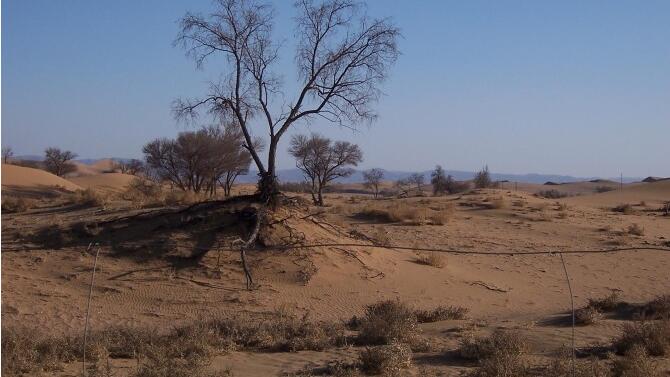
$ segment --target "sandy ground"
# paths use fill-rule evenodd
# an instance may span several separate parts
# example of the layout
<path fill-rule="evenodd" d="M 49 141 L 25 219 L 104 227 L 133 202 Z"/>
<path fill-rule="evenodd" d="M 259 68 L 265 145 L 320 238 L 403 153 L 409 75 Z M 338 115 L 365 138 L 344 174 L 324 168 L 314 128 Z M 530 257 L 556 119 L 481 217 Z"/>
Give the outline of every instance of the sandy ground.
<path fill-rule="evenodd" d="M 327 208 L 308 206 L 299 212 L 313 216 L 287 221 L 299 235 L 303 248 L 290 250 L 262 249 L 248 252 L 257 288 L 247 292 L 237 253 L 210 241 L 208 252 L 196 262 L 166 257 L 145 248 L 141 253 L 119 253 L 119 245 L 102 242 L 93 302 L 92 329 L 121 324 L 167 327 L 209 315 L 246 312 L 266 312 L 281 308 L 319 320 L 342 321 L 362 313 L 364 306 L 382 299 L 397 298 L 421 309 L 442 305 L 459 305 L 470 309 L 469 319 L 421 325 L 423 332 L 445 349 L 454 349 L 458 343 L 449 330 L 470 323 L 479 323 L 484 331 L 499 327 L 518 328 L 532 340 L 534 352 L 541 355 L 570 342 L 571 330 L 552 320 L 564 316 L 571 302 L 560 258 L 556 255 L 520 255 L 525 252 L 571 250 L 600 250 L 625 247 L 670 247 L 670 218 L 655 210 L 670 198 L 670 181 L 626 185 L 623 190 L 593 194 L 590 183 L 572 184 L 581 195 L 555 200 L 543 199 L 521 190 L 483 190 L 455 196 L 374 200 L 366 196 L 327 194 Z M 47 226 L 69 227 L 81 221 L 99 222 L 143 212 L 118 199 L 107 210 L 72 208 L 46 198 L 39 206 L 24 213 L 2 215 L 2 325 L 29 324 L 53 333 L 82 331 L 93 256 L 86 252 L 87 243 L 74 241 L 57 248 L 47 247 L 31 239 L 31 235 Z M 642 302 L 670 292 L 670 254 L 666 251 L 642 251 L 565 255 L 577 307 L 617 289 L 625 301 Z M 357 354 L 346 347 L 323 352 L 269 353 L 236 352 L 216 357 L 214 367 L 231 368 L 236 376 L 276 375 L 322 365 L 331 360 L 350 360 Z M 91 187 L 112 193 L 121 191 L 130 178 L 117 173 L 72 178 L 72 182 L 51 178 L 39 182 L 16 167 L 3 165 L 3 195 L 20 180 L 35 189 L 58 184 L 68 188 Z M 400 205 L 418 208 L 451 209 L 445 225 L 390 223 L 359 216 L 363 207 Z M 396 246 L 448 249 L 489 253 L 481 255 L 445 254 L 446 267 L 437 268 L 416 263 L 416 251 L 372 247 L 364 238 L 381 238 Z M 593 326 L 577 328 L 576 340 L 579 347 L 607 343 L 619 332 L 622 321 L 609 318 Z M 415 367 L 410 374 L 419 374 L 420 367 L 455 376 L 470 366 L 458 365 L 429 353 L 415 355 Z M 182 234 L 170 235 L 170 247 L 177 250 L 191 247 Z M 633 204 L 633 214 L 613 212 L 611 207 L 624 203 Z M 628 234 L 628 228 L 635 223 L 645 230 L 642 235 Z M 132 367 L 127 361 L 114 361 L 121 371 Z M 319 244 L 360 244 L 365 246 L 308 246 Z M 502 208 L 491 208 L 490 202 L 500 199 Z M 76 375 L 76 369 L 66 369 L 61 375 Z M 512 256 L 490 254 L 502 251 L 517 254 Z"/>

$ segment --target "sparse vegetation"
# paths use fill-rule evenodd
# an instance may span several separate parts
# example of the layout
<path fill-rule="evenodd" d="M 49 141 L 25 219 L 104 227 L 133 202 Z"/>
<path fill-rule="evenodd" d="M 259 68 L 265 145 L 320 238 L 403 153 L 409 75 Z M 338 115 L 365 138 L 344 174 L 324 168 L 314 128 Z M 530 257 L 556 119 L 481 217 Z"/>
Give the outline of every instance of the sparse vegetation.
<path fill-rule="evenodd" d="M 374 198 L 376 199 L 380 191 L 380 185 L 383 178 L 384 174 L 383 170 L 376 168 L 363 172 L 363 176 L 364 182 L 365 187 L 372 190 Z"/>
<path fill-rule="evenodd" d="M 46 170 L 58 176 L 63 176 L 76 170 L 76 166 L 70 162 L 70 161 L 78 156 L 70 151 L 63 151 L 58 148 L 50 147 L 45 150 L 44 166 Z"/>
<path fill-rule="evenodd" d="M 659 370 L 652 359 L 648 355 L 644 347 L 640 345 L 634 345 L 626 352 L 623 358 L 615 360 L 613 370 L 613 377 L 660 377 L 661 375 Z"/>
<path fill-rule="evenodd" d="M 581 325 L 591 325 L 596 323 L 602 319 L 602 313 L 597 309 L 590 306 L 589 306 L 575 310 L 575 323 Z"/>
<path fill-rule="evenodd" d="M 612 209 L 615 212 L 623 213 L 624 214 L 629 215 L 634 213 L 634 209 L 632 205 L 627 203 L 625 203 L 617 206 Z"/>
<path fill-rule="evenodd" d="M 419 264 L 427 265 L 438 268 L 443 268 L 446 264 L 444 256 L 437 252 L 424 252 L 417 255 L 415 261 Z"/>
<path fill-rule="evenodd" d="M 613 290 L 610 294 L 602 298 L 598 299 L 589 299 L 587 306 L 595 309 L 602 312 L 610 312 L 616 310 L 621 304 L 620 296 L 617 291 Z"/>
<path fill-rule="evenodd" d="M 460 320 L 465 319 L 469 309 L 463 307 L 457 306 L 440 306 L 430 310 L 416 310 L 415 315 L 419 323 L 428 323 L 446 320 Z"/>
<path fill-rule="evenodd" d="M 594 190 L 597 193 L 603 193 L 612 191 L 616 190 L 616 188 L 609 186 L 604 186 L 600 185 L 602 186 L 596 186 Z"/>
<path fill-rule="evenodd" d="M 359 357 L 360 367 L 363 372 L 369 375 L 398 376 L 402 370 L 411 367 L 412 352 L 409 346 L 405 344 L 394 342 L 390 344 L 371 347 L 367 347 L 361 352 Z"/>
<path fill-rule="evenodd" d="M 418 335 L 418 331 L 417 320 L 413 310 L 403 303 L 395 300 L 386 300 L 368 306 L 365 311 L 365 315 L 360 319 L 358 327 L 359 329 L 358 342 L 362 344 L 375 345 L 398 343 L 405 343 L 412 344 Z"/>
<path fill-rule="evenodd" d="M 657 297 L 643 306 L 640 313 L 643 318 L 658 319 L 670 319 L 670 295 L 666 294 Z"/>
<path fill-rule="evenodd" d="M 1 208 L 3 212 L 8 213 L 19 213 L 24 212 L 35 207 L 36 205 L 36 201 L 32 199 L 29 199 L 21 197 L 11 197 L 5 196 L 2 201 Z"/>
<path fill-rule="evenodd" d="M 70 203 L 78 206 L 87 207 L 101 207 L 105 208 L 109 203 L 109 197 L 102 194 L 92 188 L 88 188 L 83 190 L 79 190 L 70 196 Z"/>
<path fill-rule="evenodd" d="M 492 182 L 489 171 L 488 166 L 487 164 L 483 169 L 476 173 L 473 179 L 473 181 L 475 188 L 487 188 L 492 187 Z"/>
<path fill-rule="evenodd" d="M 528 348 L 525 340 L 517 332 L 513 331 L 496 330 L 493 334 L 485 338 L 466 337 L 461 342 L 459 352 L 462 357 L 469 360 L 474 360 L 478 362 L 479 368 L 470 375 L 473 377 L 498 377 L 511 376 L 520 377 L 529 375 L 529 369 L 526 362 L 523 357 Z"/>
<path fill-rule="evenodd" d="M 632 323 L 628 323 L 624 324 L 621 334 L 614 342 L 615 349 L 621 354 L 625 354 L 636 346 L 640 346 L 644 348 L 649 355 L 656 356 L 663 356 L 670 353 L 670 320 L 661 320 L 657 321 L 639 321 Z"/>
<path fill-rule="evenodd" d="M 543 198 L 550 199 L 556 199 L 563 198 L 569 196 L 567 193 L 562 192 L 555 189 L 552 189 L 548 190 L 543 190 L 539 191 L 536 195 Z"/>

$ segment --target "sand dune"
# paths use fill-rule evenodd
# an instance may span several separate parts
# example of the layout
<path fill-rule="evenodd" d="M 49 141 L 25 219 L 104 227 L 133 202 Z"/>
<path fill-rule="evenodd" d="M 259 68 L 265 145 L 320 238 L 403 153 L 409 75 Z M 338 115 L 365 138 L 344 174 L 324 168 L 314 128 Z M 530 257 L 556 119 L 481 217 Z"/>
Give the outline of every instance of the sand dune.
<path fill-rule="evenodd" d="M 3 190 L 17 188 L 42 189 L 50 189 L 58 187 L 71 191 L 75 191 L 82 188 L 74 183 L 43 170 L 17 166 L 8 164 L 2 164 L 2 184 Z"/>
<path fill-rule="evenodd" d="M 117 192 L 123 191 L 132 180 L 133 180 L 134 176 L 120 173 L 108 173 L 104 174 L 86 175 L 84 176 L 69 178 L 70 181 L 83 188 L 90 188 L 98 190 Z"/>
<path fill-rule="evenodd" d="M 608 192 L 590 195 L 579 196 L 566 199 L 570 203 L 593 207 L 612 206 L 624 203 L 637 203 L 644 202 L 649 205 L 656 205 L 666 201 L 670 201 L 670 179 L 661 181 L 646 183 L 638 183 L 625 185 L 622 190 L 616 190 Z"/>

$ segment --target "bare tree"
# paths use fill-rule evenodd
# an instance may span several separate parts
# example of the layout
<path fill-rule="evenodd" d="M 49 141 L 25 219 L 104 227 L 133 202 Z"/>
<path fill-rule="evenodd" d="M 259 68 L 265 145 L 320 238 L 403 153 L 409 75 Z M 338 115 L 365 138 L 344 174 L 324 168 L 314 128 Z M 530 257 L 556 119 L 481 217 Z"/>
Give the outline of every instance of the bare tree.
<path fill-rule="evenodd" d="M 63 176 L 76 170 L 76 166 L 70 162 L 70 161 L 78 156 L 70 151 L 63 151 L 58 148 L 50 147 L 45 150 L 45 157 L 44 164 L 46 170 L 58 176 Z"/>
<path fill-rule="evenodd" d="M 403 197 L 408 197 L 409 195 L 409 191 L 411 190 L 412 186 L 412 182 L 410 182 L 409 178 L 404 178 L 396 181 L 394 185 L 395 187 L 398 191 L 398 196 Z"/>
<path fill-rule="evenodd" d="M 379 190 L 379 186 L 384 176 L 384 173 L 382 169 L 374 168 L 367 171 L 363 172 L 364 184 L 366 188 L 373 190 L 373 193 L 375 200 L 378 196 Z"/>
<path fill-rule="evenodd" d="M 449 178 L 444 170 L 440 165 L 436 165 L 435 169 L 431 173 L 431 183 L 433 187 L 433 195 L 441 195 L 447 192 L 447 187 Z"/>
<path fill-rule="evenodd" d="M 297 135 L 292 138 L 289 153 L 296 158 L 296 166 L 304 173 L 305 177 L 311 184 L 311 193 L 314 205 L 324 206 L 322 191 L 330 182 L 338 178 L 350 176 L 354 171 L 347 166 L 357 166 L 362 160 L 362 153 L 358 145 L 342 141 L 333 142 L 329 139 L 313 133 L 310 137 L 303 135 Z"/>
<path fill-rule="evenodd" d="M 8 146 L 4 147 L 2 147 L 2 159 L 3 163 L 7 164 L 9 160 L 9 158 L 13 157 L 14 153 L 12 148 Z"/>
<path fill-rule="evenodd" d="M 492 186 L 492 182 L 487 164 L 482 170 L 476 173 L 474 178 L 473 181 L 476 189 L 477 188 L 487 188 Z"/>
<path fill-rule="evenodd" d="M 397 41 L 400 30 L 387 19 L 369 19 L 359 5 L 351 0 L 326 0 L 319 4 L 306 0 L 299 0 L 296 4 L 298 15 L 296 19 L 299 37 L 295 59 L 299 75 L 299 89 L 296 96 L 288 101 L 281 89 L 280 77 L 271 70 L 278 59 L 279 44 L 272 39 L 274 12 L 271 6 L 252 0 L 215 0 L 216 7 L 209 16 L 188 13 L 181 19 L 181 30 L 174 44 L 182 46 L 200 68 L 210 56 L 221 55 L 227 63 L 226 77 L 220 82 L 211 84 L 209 93 L 200 99 L 175 101 L 174 109 L 177 119 L 195 119 L 201 107 L 216 116 L 234 119 L 243 132 L 245 144 L 259 171 L 259 192 L 262 200 L 269 201 L 277 194 L 276 155 L 279 141 L 290 127 L 299 122 L 308 122 L 318 117 L 343 126 L 352 127 L 361 122 L 373 120 L 376 116 L 372 108 L 380 96 L 379 84 L 385 79 L 390 67 L 398 57 Z M 269 132 L 269 144 L 267 164 L 263 162 L 253 143 L 252 129 L 254 116 L 259 116 L 259 121 Z"/>
<path fill-rule="evenodd" d="M 420 173 L 414 173 L 408 177 L 408 181 L 412 184 L 416 186 L 418 194 L 421 194 L 422 190 L 422 187 L 424 183 L 424 175 Z"/>
<path fill-rule="evenodd" d="M 121 161 L 115 164 L 115 169 L 118 169 L 122 174 L 136 175 L 144 171 L 144 166 L 143 162 L 137 159 L 132 159 L 127 161 Z"/>
<path fill-rule="evenodd" d="M 241 137 L 237 127 L 227 126 L 223 128 L 213 127 L 203 128 L 197 131 L 180 133 L 176 139 L 157 139 L 145 145 L 143 151 L 150 173 L 162 180 L 168 181 L 182 190 L 190 190 L 196 193 L 204 191 L 213 196 L 217 184 L 222 184 L 226 194 L 230 195 L 230 188 L 238 175 L 247 170 L 250 163 L 248 152 L 242 148 Z"/>

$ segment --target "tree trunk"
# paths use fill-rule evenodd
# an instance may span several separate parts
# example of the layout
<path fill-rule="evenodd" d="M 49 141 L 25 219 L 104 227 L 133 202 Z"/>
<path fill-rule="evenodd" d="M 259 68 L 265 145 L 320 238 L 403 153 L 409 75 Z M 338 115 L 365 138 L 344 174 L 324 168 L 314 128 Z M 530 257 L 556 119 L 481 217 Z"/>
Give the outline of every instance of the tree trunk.
<path fill-rule="evenodd" d="M 318 206 L 322 206 L 324 205 L 322 193 L 322 186 L 320 186 L 318 190 Z"/>
<path fill-rule="evenodd" d="M 265 203 L 273 203 L 279 193 L 278 183 L 276 175 L 276 152 L 278 139 L 274 138 L 271 138 L 268 154 L 268 168 L 265 173 L 261 172 L 258 184 L 258 189 L 261 201 Z"/>

